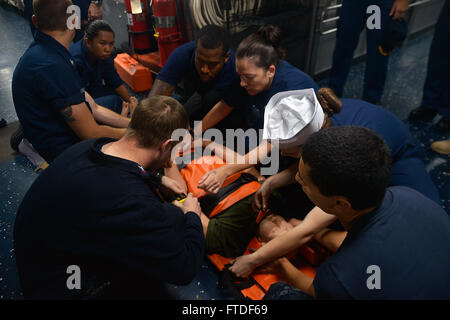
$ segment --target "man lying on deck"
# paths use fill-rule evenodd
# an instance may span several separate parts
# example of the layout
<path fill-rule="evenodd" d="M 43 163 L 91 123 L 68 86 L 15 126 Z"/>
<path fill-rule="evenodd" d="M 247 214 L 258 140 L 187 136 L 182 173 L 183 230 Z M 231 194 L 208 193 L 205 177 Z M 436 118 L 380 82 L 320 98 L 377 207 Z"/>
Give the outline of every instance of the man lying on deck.
<path fill-rule="evenodd" d="M 269 201 L 269 208 L 270 212 L 258 225 L 257 220 L 258 212 L 252 208 L 254 194 L 240 200 L 228 208 L 218 215 L 211 219 L 205 215 L 201 215 L 202 224 L 206 241 L 206 253 L 217 253 L 223 256 L 230 257 L 235 257 L 241 255 L 246 249 L 251 240 L 255 235 L 263 243 L 267 242 L 291 229 L 302 221 L 297 219 L 290 219 L 288 223 L 282 216 L 286 211 L 287 208 L 283 208 L 281 198 L 281 194 L 277 192 L 273 192 Z M 320 243 L 334 252 L 345 237 L 345 232 L 332 232 L 328 229 L 323 229 L 315 238 Z M 169 168 L 165 168 L 165 176 L 172 178 L 185 188 L 186 195 L 188 193 L 187 182 L 191 185 L 197 185 L 197 181 L 186 181 L 175 163 Z M 218 163 L 224 163 L 225 159 L 235 155 L 233 151 L 215 143 L 212 143 L 207 146 L 215 156 L 214 160 Z M 256 169 L 245 172 L 255 178 L 260 184 L 263 178 Z M 198 198 L 204 212 L 205 208 L 202 205 L 202 199 L 206 201 L 206 196 Z M 194 175 L 193 179 L 198 179 Z"/>

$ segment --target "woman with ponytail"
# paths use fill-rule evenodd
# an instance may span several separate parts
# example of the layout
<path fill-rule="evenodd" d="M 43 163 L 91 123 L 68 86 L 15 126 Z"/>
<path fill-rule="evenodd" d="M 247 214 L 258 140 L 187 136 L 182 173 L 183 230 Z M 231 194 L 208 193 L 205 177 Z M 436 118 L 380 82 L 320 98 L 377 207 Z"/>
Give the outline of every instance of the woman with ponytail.
<path fill-rule="evenodd" d="M 85 90 L 94 98 L 96 103 L 125 116 L 131 115 L 138 104 L 136 97 L 131 96 L 117 72 L 113 60 L 112 55 L 114 48 L 114 43 L 115 35 L 111 26 L 105 20 L 94 20 L 87 25 L 84 38 L 72 44 L 70 48 L 70 52 L 74 58 L 76 66 Z"/>
<path fill-rule="evenodd" d="M 256 32 L 246 37 L 239 45 L 236 51 L 236 70 L 240 78 L 240 83 L 235 83 L 234 87 L 224 97 L 202 120 L 202 131 L 207 130 L 226 117 L 236 107 L 246 119 L 246 127 L 258 130 L 263 129 L 265 108 L 271 98 L 277 93 L 291 90 L 312 89 L 317 92 L 318 86 L 310 76 L 283 60 L 285 53 L 280 46 L 281 36 L 280 29 L 272 25 L 264 25 Z M 259 159 L 260 150 L 264 150 L 261 154 L 270 152 L 270 145 L 263 142 L 261 145 L 249 152 L 246 156 L 245 164 L 231 164 L 207 173 L 199 182 L 199 187 L 211 192 L 216 193 L 222 185 L 225 178 L 234 173 L 252 166 L 248 163 L 257 163 L 252 158 Z M 281 169 L 291 166 L 293 162 L 291 158 L 281 157 Z"/>
<path fill-rule="evenodd" d="M 278 27 L 271 25 L 264 25 L 256 32 L 246 37 L 239 45 L 235 53 L 236 61 L 236 70 L 240 78 L 240 83 L 235 83 L 232 89 L 225 96 L 202 120 L 202 130 L 204 131 L 214 126 L 229 114 L 236 107 L 247 119 L 247 128 L 262 129 L 264 120 L 264 109 L 271 97 L 278 92 L 311 88 L 318 89 L 317 85 L 311 77 L 284 60 L 285 53 L 280 46 L 281 38 L 281 33 Z"/>

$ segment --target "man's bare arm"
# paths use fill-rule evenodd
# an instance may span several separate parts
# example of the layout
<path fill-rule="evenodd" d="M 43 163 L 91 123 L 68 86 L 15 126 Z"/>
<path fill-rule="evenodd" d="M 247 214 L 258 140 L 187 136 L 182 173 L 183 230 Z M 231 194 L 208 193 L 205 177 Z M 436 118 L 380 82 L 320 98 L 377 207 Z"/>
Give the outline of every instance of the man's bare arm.
<path fill-rule="evenodd" d="M 154 82 L 151 90 L 148 97 L 154 96 L 157 95 L 171 96 L 172 94 L 175 90 L 175 86 L 166 82 L 156 79 Z"/>
<path fill-rule="evenodd" d="M 184 189 L 184 193 L 188 194 L 187 185 L 180 172 L 176 163 L 172 161 L 171 166 L 169 167 L 164 168 L 164 175 L 174 180 Z"/>
<path fill-rule="evenodd" d="M 92 115 L 97 122 L 114 127 L 119 128 L 127 128 L 130 121 L 130 119 L 124 116 L 118 114 L 100 105 L 98 105 L 89 93 L 85 91 L 85 97 L 86 101 L 90 106 L 92 111 Z"/>
<path fill-rule="evenodd" d="M 315 290 L 313 284 L 313 279 L 309 277 L 299 270 L 286 258 L 281 258 L 275 263 L 278 263 L 279 274 L 292 286 L 299 289 L 310 296 L 314 298 L 315 296 Z"/>
<path fill-rule="evenodd" d="M 115 89 L 114 90 L 118 96 L 119 95 L 122 99 L 123 100 L 127 102 L 130 102 L 131 95 L 130 94 L 124 85 L 123 84 L 121 85 Z"/>
<path fill-rule="evenodd" d="M 202 130 L 203 132 L 213 127 L 218 123 L 229 115 L 233 109 L 233 108 L 228 105 L 225 101 L 221 100 L 205 115 L 201 122 L 202 126 Z M 197 131 L 194 129 L 195 132 L 199 131 L 197 129 Z"/>
<path fill-rule="evenodd" d="M 207 172 L 199 181 L 199 185 L 198 187 L 203 189 L 208 192 L 215 193 L 219 190 L 226 178 L 233 174 L 246 169 L 250 168 L 254 166 L 259 162 L 270 154 L 271 150 L 271 145 L 267 141 L 263 141 L 259 146 L 243 156 L 238 155 L 237 159 L 237 163 L 229 163 L 216 169 L 212 171 Z"/>
<path fill-rule="evenodd" d="M 92 108 L 92 114 L 95 120 L 100 123 L 114 127 L 119 128 L 127 128 L 130 121 L 130 118 L 120 115 L 113 111 L 102 106 L 98 105 L 95 106 L 97 107 Z"/>
<path fill-rule="evenodd" d="M 233 273 L 239 277 L 246 277 L 257 267 L 274 260 L 291 252 L 311 240 L 315 234 L 329 225 L 334 222 L 337 218 L 336 216 L 328 214 L 316 206 L 310 211 L 301 224 L 284 234 L 271 240 L 262 247 L 253 253 L 236 258 L 233 265 L 229 268 Z"/>
<path fill-rule="evenodd" d="M 257 259 L 257 264 L 260 265 L 285 255 L 311 240 L 315 234 L 329 225 L 334 222 L 337 218 L 336 216 L 329 214 L 317 207 L 314 207 L 306 216 L 302 223 L 290 231 L 270 241 L 262 248 L 254 253 Z"/>
<path fill-rule="evenodd" d="M 91 113 L 86 106 L 85 102 L 79 103 L 81 104 L 66 107 L 59 112 L 69 126 L 80 139 L 80 140 L 84 140 L 102 137 L 110 137 L 116 139 L 120 139 L 125 132 L 125 128 L 115 128 L 108 126 L 104 125 L 100 125 L 96 122 Z"/>

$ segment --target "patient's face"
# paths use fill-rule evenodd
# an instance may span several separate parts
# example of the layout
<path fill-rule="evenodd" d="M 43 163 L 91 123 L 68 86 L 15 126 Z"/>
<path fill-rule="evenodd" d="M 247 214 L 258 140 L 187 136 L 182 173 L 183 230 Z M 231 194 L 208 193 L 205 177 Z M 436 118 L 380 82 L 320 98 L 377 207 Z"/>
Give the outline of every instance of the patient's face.
<path fill-rule="evenodd" d="M 282 217 L 278 215 L 271 214 L 261 221 L 259 228 L 259 234 L 258 236 L 260 241 L 266 243 L 275 238 L 293 229 L 293 226 L 289 223 Z"/>

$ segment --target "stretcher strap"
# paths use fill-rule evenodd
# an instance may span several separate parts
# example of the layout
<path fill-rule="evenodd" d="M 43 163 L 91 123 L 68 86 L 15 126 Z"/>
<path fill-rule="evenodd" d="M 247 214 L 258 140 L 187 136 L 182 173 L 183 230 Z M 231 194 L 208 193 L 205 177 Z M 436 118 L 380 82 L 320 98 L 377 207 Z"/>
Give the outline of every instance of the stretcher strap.
<path fill-rule="evenodd" d="M 256 223 L 259 224 L 266 215 L 269 214 L 269 210 L 260 210 L 256 219 Z"/>
<path fill-rule="evenodd" d="M 219 279 L 222 286 L 228 290 L 233 296 L 235 298 L 239 300 L 249 300 L 253 297 L 257 296 L 260 300 L 266 293 L 266 290 L 251 276 L 247 279 L 240 279 L 235 276 L 229 269 L 230 264 L 227 264 L 220 273 Z"/>
<path fill-rule="evenodd" d="M 233 281 L 234 276 L 231 271 L 227 268 L 225 268 L 220 272 L 219 276 L 219 280 L 221 285 L 229 291 L 232 296 L 236 299 L 241 300 L 245 300 L 246 298 L 243 294 L 241 290 L 243 290 L 251 287 L 256 284 L 255 283 L 254 279 L 252 278 L 246 281 L 238 282 Z"/>
<path fill-rule="evenodd" d="M 226 199 L 236 191 L 243 186 L 249 183 L 257 181 L 254 176 L 247 173 L 242 173 L 240 177 L 228 185 L 220 189 L 217 194 L 208 194 L 200 198 L 199 201 L 203 211 L 208 217 L 212 217 L 211 213 L 214 211 L 216 216 L 219 212 L 215 208 L 224 200 Z M 249 195 L 247 193 L 254 194 L 254 187 L 252 187 L 245 194 L 240 196 L 234 195 L 230 199 L 226 208 L 222 206 L 221 212 L 233 204 Z"/>
<path fill-rule="evenodd" d="M 217 254 L 208 254 L 208 258 L 217 268 L 220 272 L 219 277 L 221 285 L 229 290 L 232 295 L 237 299 L 243 299 L 260 300 L 265 296 L 271 285 L 282 280 L 275 274 L 254 273 L 247 279 L 243 280 L 234 276 L 234 275 L 229 269 L 232 258 L 228 258 Z M 297 255 L 293 263 L 297 269 L 301 271 L 310 278 L 315 279 L 316 268 L 321 262 L 329 257 L 331 253 L 313 241 L 312 241 L 300 248 L 300 255 Z M 247 249 L 244 254 L 249 254 L 254 250 L 260 248 L 261 244 L 255 236 L 250 242 Z"/>
<path fill-rule="evenodd" d="M 227 197 L 217 204 L 217 205 L 211 213 L 210 218 L 214 217 L 223 212 L 239 201 L 248 197 L 252 195 L 259 189 L 260 185 L 258 182 L 254 181 L 254 182 L 247 183 L 240 187 L 235 191 Z"/>

